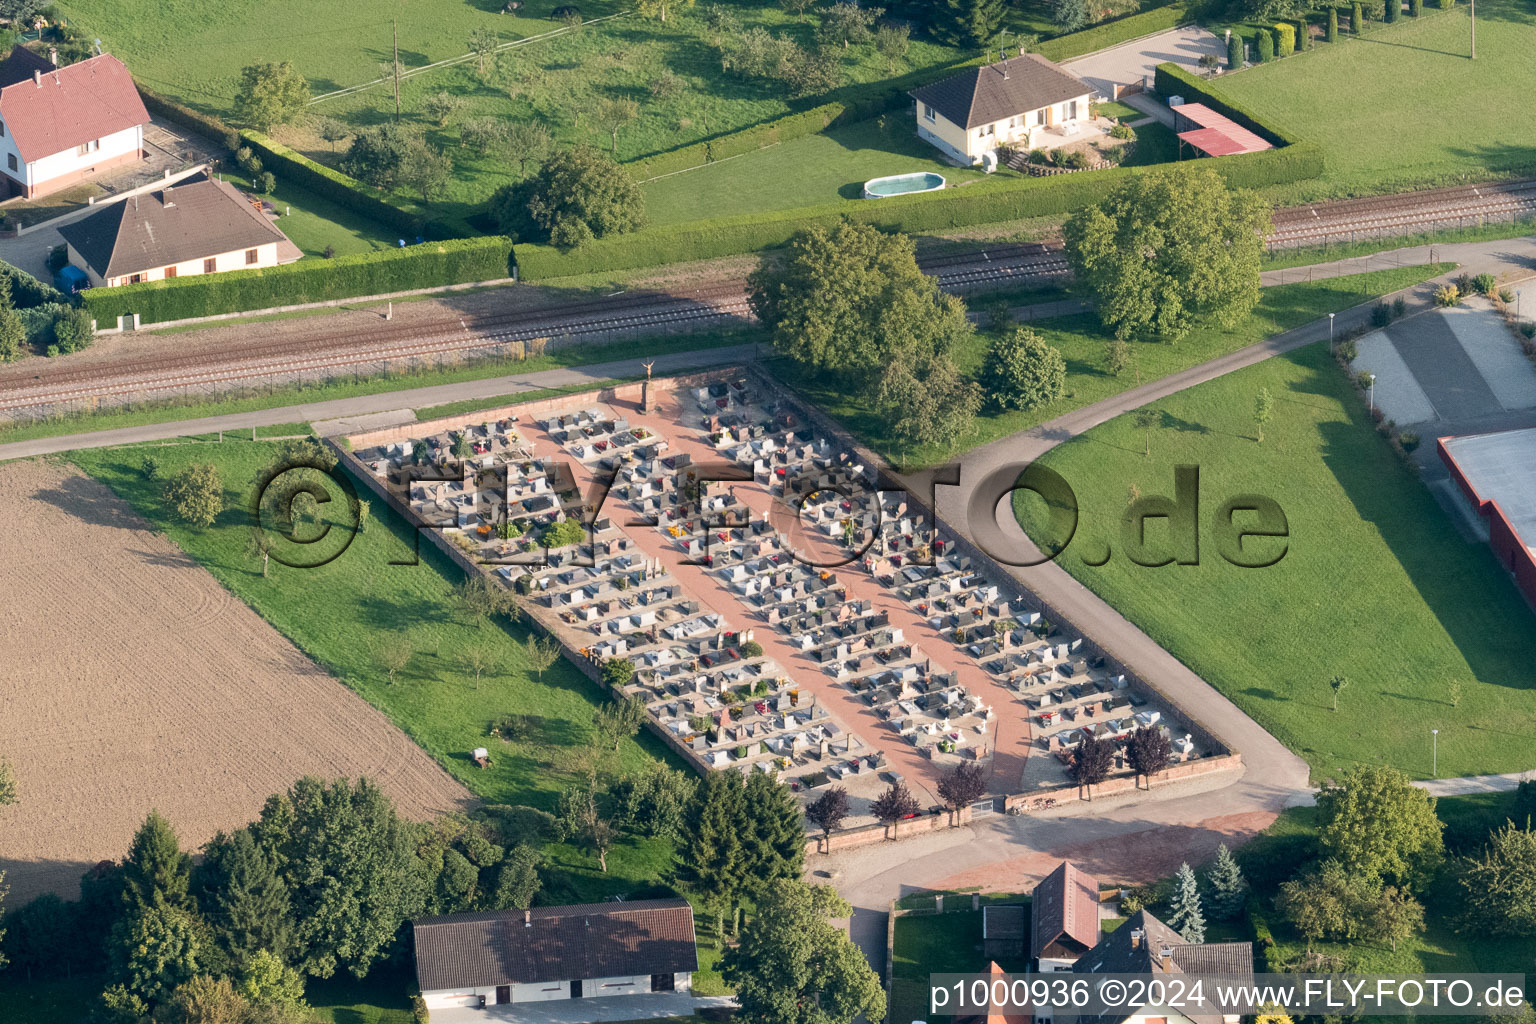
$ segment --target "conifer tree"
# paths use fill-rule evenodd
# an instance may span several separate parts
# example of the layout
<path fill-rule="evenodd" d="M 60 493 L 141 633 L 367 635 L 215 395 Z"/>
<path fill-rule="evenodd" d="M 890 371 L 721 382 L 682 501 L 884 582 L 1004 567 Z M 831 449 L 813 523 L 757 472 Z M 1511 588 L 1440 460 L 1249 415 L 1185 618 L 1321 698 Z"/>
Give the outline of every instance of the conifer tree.
<path fill-rule="evenodd" d="M 727 911 L 735 911 L 748 858 L 742 842 L 741 827 L 745 801 L 743 776 L 736 771 L 711 772 L 703 778 L 689 807 L 685 823 L 685 839 L 679 856 L 678 877 L 715 914 L 720 936 L 724 934 L 724 918 Z"/>
<path fill-rule="evenodd" d="M 191 857 L 180 849 L 178 836 L 170 823 L 156 811 L 151 811 L 143 824 L 135 834 L 123 866 L 124 898 L 130 908 L 145 908 L 157 902 L 187 910 L 191 905 L 189 894 L 191 867 Z"/>
<path fill-rule="evenodd" d="M 806 836 L 799 804 L 789 787 L 767 774 L 758 772 L 748 778 L 744 788 L 744 828 L 742 832 L 745 856 L 744 877 L 754 889 L 759 891 L 775 879 L 798 880 L 803 872 Z"/>
<path fill-rule="evenodd" d="M 249 829 L 242 829 L 231 835 L 218 834 L 206 847 L 205 858 L 197 873 L 203 914 L 216 940 L 236 963 L 241 963 L 263 949 L 285 960 L 293 946 L 293 923 L 291 902 L 287 884 L 279 874 L 275 854 L 259 845 Z"/>
<path fill-rule="evenodd" d="M 1226 920 L 1234 918 L 1241 911 L 1246 897 L 1248 886 L 1239 866 L 1226 845 L 1222 844 L 1218 849 L 1216 859 L 1207 876 L 1211 897 L 1211 911 L 1216 918 Z"/>
<path fill-rule="evenodd" d="M 1188 943 L 1197 944 L 1204 942 L 1205 922 L 1196 876 L 1192 868 L 1185 862 L 1177 874 L 1175 891 L 1170 904 L 1170 911 L 1167 923 L 1181 934 Z"/>

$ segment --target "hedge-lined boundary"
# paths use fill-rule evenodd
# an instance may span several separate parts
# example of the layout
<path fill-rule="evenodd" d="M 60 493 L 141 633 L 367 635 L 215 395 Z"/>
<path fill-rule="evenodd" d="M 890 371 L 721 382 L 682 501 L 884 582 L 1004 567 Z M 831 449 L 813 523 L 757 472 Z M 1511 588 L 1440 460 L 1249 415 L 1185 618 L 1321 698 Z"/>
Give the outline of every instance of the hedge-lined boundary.
<path fill-rule="evenodd" d="M 843 217 L 906 233 L 952 229 L 974 225 L 1064 214 L 1101 198 L 1110 188 L 1132 175 L 1151 173 L 1186 173 L 1190 168 L 1213 167 L 1231 187 L 1254 188 L 1317 177 L 1323 171 L 1323 152 L 1315 143 L 1298 143 L 1251 154 L 1144 167 L 1123 167 L 1037 178 L 991 179 L 933 193 L 821 205 L 797 210 L 739 216 L 651 230 L 600 239 L 568 252 L 542 245 L 518 244 L 515 253 L 522 281 L 631 269 L 740 254 L 785 245 L 795 234 L 814 226 L 830 226 Z"/>
<path fill-rule="evenodd" d="M 160 95 L 136 81 L 135 84 L 148 111 L 169 121 L 176 123 L 224 146 L 236 131 L 217 116 L 198 111 L 176 100 Z"/>
<path fill-rule="evenodd" d="M 1037 51 L 1048 59 L 1058 62 L 1102 50 L 1148 35 L 1172 29 L 1191 21 L 1191 16 L 1182 3 L 1175 3 L 1094 26 L 1087 29 L 1046 40 L 1039 44 Z"/>
<path fill-rule="evenodd" d="M 81 293 L 83 304 L 102 329 L 115 326 L 117 317 L 138 313 L 143 324 L 210 316 L 219 314 L 399 292 L 439 286 L 501 279 L 509 276 L 511 240 L 502 236 L 432 242 L 406 248 L 356 254 L 328 260 L 310 259 L 278 267 L 243 270 L 126 285 L 113 288 L 92 288 Z"/>
<path fill-rule="evenodd" d="M 1171 63 L 1162 63 L 1155 68 L 1155 90 L 1161 96 L 1178 95 L 1188 100 L 1202 103 L 1277 146 L 1293 148 L 1299 145 L 1308 145 L 1288 129 L 1273 122 L 1262 121 L 1255 115 L 1234 103 L 1215 90 L 1209 81 L 1189 73 L 1181 66 Z"/>

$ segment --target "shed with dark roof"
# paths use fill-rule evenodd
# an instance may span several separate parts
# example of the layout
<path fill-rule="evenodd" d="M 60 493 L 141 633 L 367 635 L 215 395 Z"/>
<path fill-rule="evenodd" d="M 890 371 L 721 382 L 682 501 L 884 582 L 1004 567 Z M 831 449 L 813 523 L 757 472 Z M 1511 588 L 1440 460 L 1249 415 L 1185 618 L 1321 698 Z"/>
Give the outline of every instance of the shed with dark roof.
<path fill-rule="evenodd" d="M 413 927 L 418 982 L 429 1009 L 490 1003 L 512 1003 L 687 990 L 698 964 L 692 909 L 685 899 L 671 899 L 565 906 L 439 916 L 417 920 Z"/>

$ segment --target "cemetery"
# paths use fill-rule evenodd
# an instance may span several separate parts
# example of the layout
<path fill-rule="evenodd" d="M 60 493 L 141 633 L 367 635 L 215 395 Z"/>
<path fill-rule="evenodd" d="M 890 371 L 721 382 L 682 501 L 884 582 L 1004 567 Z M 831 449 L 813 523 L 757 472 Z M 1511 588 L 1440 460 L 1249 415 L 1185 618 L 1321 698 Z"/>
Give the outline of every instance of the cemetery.
<path fill-rule="evenodd" d="M 768 377 L 741 369 L 623 386 L 351 437 L 355 458 L 397 508 L 520 596 L 522 605 L 595 679 L 614 658 L 632 664 L 621 692 L 645 702 L 649 728 L 697 769 L 775 772 L 810 800 L 828 784 L 848 789 L 856 824 L 869 821 L 868 803 L 893 781 L 905 781 L 925 807 L 939 804 L 936 781 L 962 760 L 987 767 L 990 797 L 1056 790 L 1071 785 L 1071 752 L 1086 734 L 1118 740 L 1140 726 L 1165 730 L 1179 762 L 1227 753 L 1220 744 L 1043 612 L 1010 578 L 931 523 L 924 507 L 890 483 Z"/>

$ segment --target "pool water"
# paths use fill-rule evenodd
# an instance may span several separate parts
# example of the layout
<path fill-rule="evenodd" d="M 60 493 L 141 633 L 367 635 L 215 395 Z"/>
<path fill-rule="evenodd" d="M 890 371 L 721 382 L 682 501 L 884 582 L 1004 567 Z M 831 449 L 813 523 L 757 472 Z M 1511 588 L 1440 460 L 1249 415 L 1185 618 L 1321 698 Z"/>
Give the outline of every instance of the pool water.
<path fill-rule="evenodd" d="M 945 185 L 945 177 L 928 171 L 877 178 L 867 181 L 864 186 L 864 198 L 879 198 L 942 189 Z"/>

